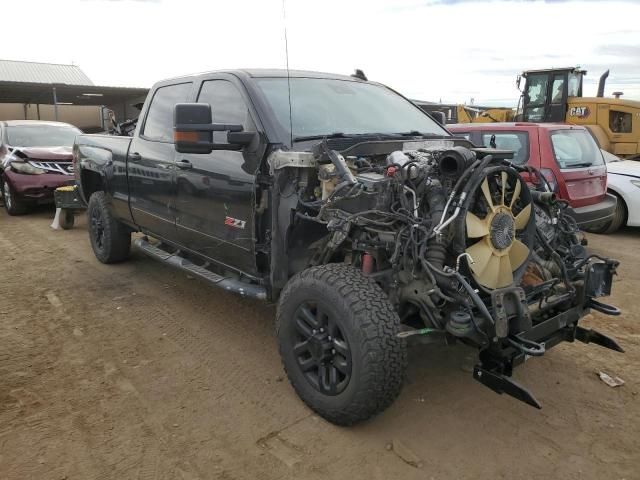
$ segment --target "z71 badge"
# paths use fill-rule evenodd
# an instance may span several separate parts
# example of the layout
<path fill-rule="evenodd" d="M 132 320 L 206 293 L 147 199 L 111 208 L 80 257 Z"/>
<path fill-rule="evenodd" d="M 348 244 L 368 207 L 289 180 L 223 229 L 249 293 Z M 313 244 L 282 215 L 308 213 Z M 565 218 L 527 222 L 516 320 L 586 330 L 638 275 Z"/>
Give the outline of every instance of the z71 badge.
<path fill-rule="evenodd" d="M 569 110 L 569 115 L 575 117 L 582 118 L 586 118 L 590 115 L 590 111 L 589 107 L 585 106 L 578 106 L 576 107 L 571 107 Z"/>
<path fill-rule="evenodd" d="M 224 224 L 231 227 L 242 229 L 244 229 L 246 224 L 246 221 L 227 216 L 226 215 Z"/>

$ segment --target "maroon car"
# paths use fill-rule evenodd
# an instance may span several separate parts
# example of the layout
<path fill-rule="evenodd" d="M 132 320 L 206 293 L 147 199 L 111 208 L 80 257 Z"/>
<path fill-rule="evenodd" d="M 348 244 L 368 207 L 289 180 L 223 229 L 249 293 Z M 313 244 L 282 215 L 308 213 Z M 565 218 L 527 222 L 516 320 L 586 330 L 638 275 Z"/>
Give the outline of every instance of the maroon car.
<path fill-rule="evenodd" d="M 539 169 L 557 195 L 568 202 L 571 207 L 568 211 L 574 218 L 579 226 L 586 230 L 597 231 L 610 223 L 616 208 L 616 197 L 607 192 L 607 170 L 602 154 L 595 141 L 585 127 L 564 124 L 512 123 L 479 123 L 475 124 L 455 124 L 446 126 L 454 135 L 463 136 L 475 144 L 489 147 L 506 149 L 514 151 L 513 163 L 530 165 Z"/>
<path fill-rule="evenodd" d="M 53 202 L 53 192 L 57 187 L 73 184 L 72 147 L 75 137 L 83 132 L 69 124 L 58 122 L 16 120 L 0 122 L 0 184 L 6 210 L 11 215 L 18 215 L 26 213 L 31 205 Z"/>

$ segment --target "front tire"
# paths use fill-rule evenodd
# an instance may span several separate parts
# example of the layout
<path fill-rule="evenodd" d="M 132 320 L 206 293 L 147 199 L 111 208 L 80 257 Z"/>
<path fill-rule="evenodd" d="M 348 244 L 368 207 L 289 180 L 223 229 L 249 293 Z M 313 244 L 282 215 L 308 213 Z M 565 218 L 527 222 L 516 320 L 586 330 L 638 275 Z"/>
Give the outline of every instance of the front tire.
<path fill-rule="evenodd" d="M 87 211 L 88 217 L 90 241 L 96 258 L 101 262 L 107 264 L 120 262 L 126 260 L 130 254 L 131 234 L 130 229 L 115 219 L 108 207 L 105 192 L 99 191 L 92 194 L 90 198 Z"/>
<path fill-rule="evenodd" d="M 299 396 L 311 409 L 330 422 L 339 425 L 351 425 L 365 420 L 385 410 L 397 398 L 403 383 L 407 362 L 406 343 L 396 335 L 400 332 L 400 320 L 384 292 L 374 281 L 353 267 L 337 264 L 329 264 L 308 269 L 296 275 L 288 283 L 279 298 L 276 329 L 283 365 L 290 381 Z"/>
<path fill-rule="evenodd" d="M 12 216 L 24 215 L 28 210 L 28 205 L 26 204 L 18 198 L 16 196 L 11 187 L 9 182 L 4 181 L 2 184 L 3 200 L 5 208 L 8 214 Z"/>

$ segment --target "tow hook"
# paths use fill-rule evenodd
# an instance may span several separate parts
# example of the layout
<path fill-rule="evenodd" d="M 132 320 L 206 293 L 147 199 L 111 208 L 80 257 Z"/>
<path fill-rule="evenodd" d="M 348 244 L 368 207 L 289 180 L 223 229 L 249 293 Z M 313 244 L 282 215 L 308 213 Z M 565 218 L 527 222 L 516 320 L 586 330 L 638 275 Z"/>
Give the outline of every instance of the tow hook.
<path fill-rule="evenodd" d="M 592 298 L 588 298 L 586 305 L 587 308 L 590 308 L 604 314 L 612 316 L 618 316 L 621 314 L 621 310 L 614 306 L 603 303 Z"/>

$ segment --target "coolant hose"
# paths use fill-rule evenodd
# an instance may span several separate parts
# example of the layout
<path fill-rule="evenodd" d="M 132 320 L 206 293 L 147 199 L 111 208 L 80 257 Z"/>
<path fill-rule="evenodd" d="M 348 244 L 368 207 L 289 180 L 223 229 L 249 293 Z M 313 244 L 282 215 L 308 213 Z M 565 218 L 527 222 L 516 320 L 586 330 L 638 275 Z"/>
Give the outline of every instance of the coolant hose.
<path fill-rule="evenodd" d="M 469 295 L 473 302 L 479 310 L 483 317 L 488 321 L 490 325 L 494 325 L 495 323 L 488 309 L 482 300 L 473 288 L 464 278 L 458 271 L 450 270 L 453 275 L 460 283 Z"/>
<path fill-rule="evenodd" d="M 432 225 L 437 225 L 444 211 L 446 202 L 445 189 L 441 186 L 432 186 L 425 195 L 425 199 L 428 205 Z M 435 267 L 440 270 L 444 267 L 444 263 L 446 255 L 446 249 L 444 244 L 439 241 L 437 235 L 429 239 L 427 243 L 427 250 L 425 254 L 425 259 Z"/>

